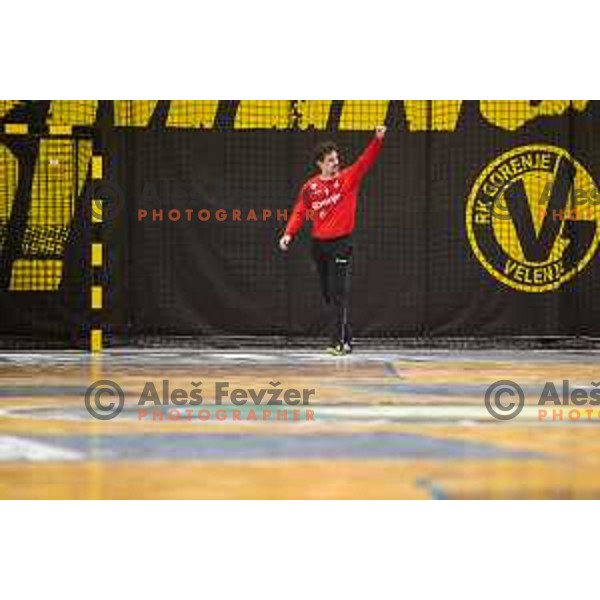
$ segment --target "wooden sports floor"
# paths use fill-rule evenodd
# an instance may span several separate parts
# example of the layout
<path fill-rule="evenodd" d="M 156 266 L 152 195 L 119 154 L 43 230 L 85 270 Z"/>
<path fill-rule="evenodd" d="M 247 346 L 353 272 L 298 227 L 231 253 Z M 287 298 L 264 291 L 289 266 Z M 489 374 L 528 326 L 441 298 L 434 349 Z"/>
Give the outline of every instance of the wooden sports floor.
<path fill-rule="evenodd" d="M 126 350 L 114 349 L 95 357 L 81 352 L 0 352 L 0 497 L 16 499 L 325 499 L 600 498 L 600 408 L 568 418 L 573 406 L 537 405 L 544 383 L 552 380 L 561 394 L 563 381 L 588 391 L 600 384 L 599 354 L 592 351 L 429 351 L 357 352 L 341 359 L 310 351 Z M 522 412 L 512 420 L 495 420 L 486 409 L 484 399 L 487 387 L 498 380 L 512 380 L 522 387 L 526 400 Z M 111 380 L 124 390 L 123 412 L 109 421 L 92 418 L 85 406 L 87 387 L 99 380 Z M 259 406 L 251 399 L 244 405 L 233 405 L 229 396 L 217 403 L 217 384 L 228 383 L 228 390 L 312 390 L 308 405 L 266 405 L 275 395 L 265 394 Z M 168 380 L 169 393 L 176 389 L 201 392 L 202 405 L 164 406 L 163 380 Z M 562 419 L 540 418 L 539 409 L 562 410 Z M 140 395 L 153 384 L 158 395 L 140 404 Z M 105 406 L 119 396 L 97 396 Z"/>

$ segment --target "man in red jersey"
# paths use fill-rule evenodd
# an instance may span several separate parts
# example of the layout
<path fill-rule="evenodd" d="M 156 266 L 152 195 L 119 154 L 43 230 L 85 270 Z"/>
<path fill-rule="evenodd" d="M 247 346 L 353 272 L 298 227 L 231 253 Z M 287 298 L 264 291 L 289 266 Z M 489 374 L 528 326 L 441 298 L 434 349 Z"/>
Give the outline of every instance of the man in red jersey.
<path fill-rule="evenodd" d="M 332 342 L 329 352 L 339 356 L 352 351 L 352 340 L 348 316 L 349 308 L 352 247 L 351 235 L 355 226 L 357 196 L 361 181 L 378 156 L 386 131 L 386 126 L 378 126 L 371 141 L 355 163 L 340 171 L 339 150 L 334 142 L 324 142 L 318 146 L 315 153 L 315 161 L 321 172 L 312 177 L 302 186 L 286 229 L 279 243 L 281 250 L 286 251 L 291 241 L 299 232 L 307 219 L 312 221 L 313 256 L 318 269 L 322 295 L 330 313 L 329 325 Z"/>

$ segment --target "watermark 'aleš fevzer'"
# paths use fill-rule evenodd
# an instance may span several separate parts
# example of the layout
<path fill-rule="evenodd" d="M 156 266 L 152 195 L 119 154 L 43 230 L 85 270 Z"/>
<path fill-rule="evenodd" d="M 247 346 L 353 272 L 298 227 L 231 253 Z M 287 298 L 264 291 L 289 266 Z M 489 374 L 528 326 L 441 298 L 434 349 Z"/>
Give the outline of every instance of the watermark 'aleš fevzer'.
<path fill-rule="evenodd" d="M 545 382 L 542 390 L 537 399 L 537 421 L 585 421 L 600 420 L 600 381 L 596 382 L 592 381 L 590 386 L 572 386 L 569 380 L 564 380 L 558 385 L 551 381 Z M 485 393 L 484 400 L 487 411 L 497 420 L 510 420 L 518 416 L 525 406 L 525 394 L 521 386 L 512 380 L 499 380 L 489 386 Z"/>
<path fill-rule="evenodd" d="M 214 383 L 210 392 L 211 402 L 200 408 L 204 401 L 201 381 L 190 383 L 190 389 L 176 388 L 171 390 L 169 380 L 162 380 L 158 386 L 152 381 L 145 382 L 144 387 L 136 402 L 136 419 L 140 421 L 168 421 L 193 420 L 208 421 L 213 420 L 254 421 L 314 421 L 314 410 L 306 408 L 312 396 L 316 393 L 315 389 L 282 388 L 280 381 L 270 381 L 268 387 L 258 389 L 252 388 L 230 388 L 230 382 L 222 381 Z M 89 386 L 85 394 L 85 406 L 91 416 L 100 420 L 110 420 L 118 416 L 125 408 L 125 395 L 123 389 L 113 380 L 99 380 Z M 223 407 L 234 408 L 224 411 Z M 242 407 L 251 409 L 242 411 Z"/>

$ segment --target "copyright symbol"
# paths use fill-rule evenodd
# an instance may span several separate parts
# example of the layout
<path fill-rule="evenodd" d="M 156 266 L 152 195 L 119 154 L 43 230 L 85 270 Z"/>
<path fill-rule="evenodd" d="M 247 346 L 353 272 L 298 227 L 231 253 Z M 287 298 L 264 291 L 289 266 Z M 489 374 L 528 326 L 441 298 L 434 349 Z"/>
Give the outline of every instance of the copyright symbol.
<path fill-rule="evenodd" d="M 88 412 L 92 417 L 101 420 L 109 420 L 114 418 L 120 414 L 123 409 L 125 400 L 122 388 L 116 383 L 110 380 L 99 380 L 90 385 L 86 391 L 85 396 L 85 405 Z M 106 394 L 112 396 L 118 396 L 118 403 L 113 402 L 103 403 L 101 397 Z"/>
<path fill-rule="evenodd" d="M 523 409 L 525 402 L 524 392 L 518 384 L 510 380 L 501 380 L 495 382 L 488 387 L 485 394 L 485 406 L 489 413 L 495 418 L 499 420 L 509 420 L 515 418 Z M 518 396 L 518 403 L 507 399 L 502 399 L 503 394 L 511 397 Z"/>
<path fill-rule="evenodd" d="M 110 210 L 110 218 L 114 219 L 121 211 L 124 203 L 123 201 L 124 193 L 118 183 L 105 180 L 95 181 L 93 185 L 93 197 L 91 207 L 91 216 L 98 219 L 100 222 L 108 219 L 108 215 L 103 215 L 103 210 Z M 103 200 L 95 200 L 100 197 Z M 103 203 L 107 207 L 103 208 Z"/>

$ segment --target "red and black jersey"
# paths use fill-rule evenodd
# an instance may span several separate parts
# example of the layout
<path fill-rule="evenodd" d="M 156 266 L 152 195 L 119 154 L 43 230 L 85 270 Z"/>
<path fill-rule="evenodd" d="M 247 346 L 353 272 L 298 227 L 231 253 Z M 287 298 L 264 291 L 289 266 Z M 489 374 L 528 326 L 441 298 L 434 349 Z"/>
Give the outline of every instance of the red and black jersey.
<path fill-rule="evenodd" d="M 286 233 L 293 237 L 299 232 L 307 218 L 313 222 L 311 234 L 313 238 L 324 240 L 338 238 L 351 233 L 355 227 L 356 209 L 358 190 L 362 179 L 375 161 L 383 144 L 383 140 L 375 136 L 354 164 L 340 171 L 333 179 L 323 180 L 320 175 L 313 176 L 302 186 L 286 229 Z"/>

